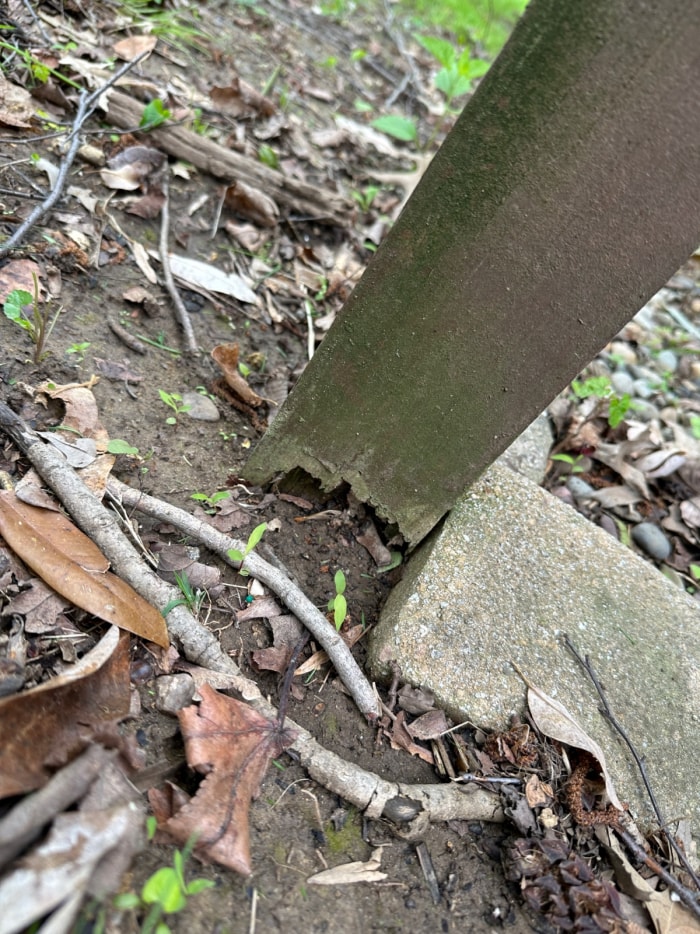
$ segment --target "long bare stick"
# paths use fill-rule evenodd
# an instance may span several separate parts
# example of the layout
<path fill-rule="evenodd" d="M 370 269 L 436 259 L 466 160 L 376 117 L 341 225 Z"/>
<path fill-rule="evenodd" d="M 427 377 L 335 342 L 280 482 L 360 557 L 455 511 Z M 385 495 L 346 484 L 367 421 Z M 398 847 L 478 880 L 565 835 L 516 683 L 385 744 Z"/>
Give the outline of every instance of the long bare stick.
<path fill-rule="evenodd" d="M 123 66 L 103 85 L 88 95 L 84 91 L 80 92 L 77 112 L 67 142 L 70 142 L 69 149 L 61 161 L 55 184 L 48 196 L 31 213 L 17 229 L 11 238 L 0 246 L 0 257 L 5 255 L 20 244 L 30 229 L 51 210 L 62 194 L 67 178 L 68 172 L 76 156 L 80 143 L 80 131 L 86 120 L 90 117 L 98 103 L 101 95 L 130 69 L 144 58 L 150 52 L 144 52 Z"/>
<path fill-rule="evenodd" d="M 161 212 L 161 226 L 159 244 L 159 250 L 165 284 L 174 306 L 177 318 L 184 333 L 186 350 L 191 353 L 198 353 L 198 348 L 191 321 L 182 299 L 173 279 L 168 252 L 169 210 L 169 168 L 166 163 L 165 170 L 163 174 L 162 185 L 164 200 Z"/>
<path fill-rule="evenodd" d="M 301 621 L 324 648 L 341 679 L 363 714 L 372 721 L 379 716 L 379 706 L 374 690 L 354 659 L 349 649 L 336 630 L 298 587 L 281 571 L 274 567 L 254 551 L 245 558 L 245 568 L 254 577 L 270 588 Z M 108 491 L 126 505 L 172 524 L 216 553 L 235 568 L 240 564 L 229 557 L 228 552 L 233 549 L 244 552 L 246 544 L 221 533 L 208 524 L 197 519 L 185 511 L 126 486 L 114 478 L 108 480 Z"/>
<path fill-rule="evenodd" d="M 419 820 L 440 821 L 453 819 L 503 821 L 503 813 L 498 797 L 482 789 L 454 785 L 427 784 L 413 785 L 390 782 L 345 760 L 321 746 L 308 731 L 288 719 L 285 724 L 297 735 L 291 748 L 314 780 L 366 812 L 369 817 L 391 816 L 394 799 L 408 799 Z M 55 449 L 43 442 L 7 405 L 0 403 L 0 427 L 20 448 L 84 531 L 89 534 L 112 563 L 115 571 L 126 580 L 145 598 L 156 605 L 165 605 L 177 591 L 144 567 L 141 557 L 125 538 L 112 514 L 102 506 Z M 188 660 L 229 675 L 234 689 L 253 706 L 271 720 L 277 720 L 278 711 L 262 697 L 256 684 L 242 675 L 235 663 L 223 652 L 217 640 L 182 606 L 178 606 L 168 616 L 168 629 L 181 643 Z"/>

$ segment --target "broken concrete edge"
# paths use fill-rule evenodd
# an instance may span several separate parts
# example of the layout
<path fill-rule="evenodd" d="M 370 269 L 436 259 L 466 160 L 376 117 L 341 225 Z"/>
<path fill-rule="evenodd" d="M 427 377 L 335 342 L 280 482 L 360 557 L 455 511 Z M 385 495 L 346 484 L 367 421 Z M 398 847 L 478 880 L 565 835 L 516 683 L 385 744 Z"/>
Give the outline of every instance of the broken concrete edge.
<path fill-rule="evenodd" d="M 359 501 L 372 509 L 376 515 L 387 527 L 394 528 L 402 537 L 410 552 L 416 548 L 442 520 L 449 511 L 446 507 L 444 512 L 436 518 L 434 509 L 412 508 L 399 514 L 374 498 L 359 472 L 340 472 L 312 457 L 297 452 L 296 456 L 287 463 L 279 464 L 273 474 L 268 469 L 257 469 L 253 455 L 242 471 L 242 478 L 247 482 L 263 486 L 274 484 L 281 491 L 297 495 L 308 495 L 310 487 L 314 487 L 328 497 L 344 488 Z"/>

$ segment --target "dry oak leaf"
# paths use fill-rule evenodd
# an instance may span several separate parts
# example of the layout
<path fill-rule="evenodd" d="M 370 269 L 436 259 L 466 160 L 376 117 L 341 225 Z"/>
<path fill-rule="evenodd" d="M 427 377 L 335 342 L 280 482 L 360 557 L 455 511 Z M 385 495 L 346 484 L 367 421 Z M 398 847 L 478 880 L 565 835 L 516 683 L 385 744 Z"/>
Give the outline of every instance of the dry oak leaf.
<path fill-rule="evenodd" d="M 21 502 L 12 491 L 2 490 L 0 494 L 0 533 L 12 550 L 39 576 L 59 594 L 93 615 L 165 648 L 169 646 L 166 623 L 159 611 L 136 593 L 128 584 L 107 570 L 109 563 L 94 543 L 75 526 L 63 513 L 46 510 Z"/>
<path fill-rule="evenodd" d="M 244 403 L 255 408 L 261 406 L 265 400 L 256 393 L 249 385 L 238 369 L 239 348 L 237 343 L 217 345 L 211 352 L 211 356 L 219 367 L 227 384 Z"/>
<path fill-rule="evenodd" d="M 249 816 L 250 803 L 259 793 L 261 782 L 270 761 L 293 743 L 295 736 L 291 730 L 284 730 L 275 722 L 267 719 L 246 704 L 218 693 L 207 684 L 200 687 L 201 704 L 188 707 L 178 712 L 188 764 L 206 775 L 195 796 L 160 827 L 183 844 L 195 832 L 197 836 L 195 852 L 201 858 L 217 862 L 244 875 L 251 875 Z"/>

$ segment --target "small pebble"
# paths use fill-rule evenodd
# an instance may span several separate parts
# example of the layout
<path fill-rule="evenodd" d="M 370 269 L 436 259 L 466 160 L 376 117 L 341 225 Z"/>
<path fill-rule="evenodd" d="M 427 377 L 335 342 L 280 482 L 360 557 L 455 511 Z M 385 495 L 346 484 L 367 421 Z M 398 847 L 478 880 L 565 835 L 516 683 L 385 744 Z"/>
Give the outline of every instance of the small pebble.
<path fill-rule="evenodd" d="M 591 496 L 594 492 L 594 488 L 587 482 L 578 476 L 572 475 L 566 480 L 566 486 L 571 494 L 572 494 L 575 500 L 584 499 Z"/>
<path fill-rule="evenodd" d="M 647 399 L 655 394 L 655 390 L 652 388 L 647 380 L 643 378 L 639 378 L 633 381 L 633 394 L 642 399 Z"/>
<path fill-rule="evenodd" d="M 669 349 L 665 349 L 659 353 L 656 359 L 657 367 L 662 373 L 675 372 L 678 366 L 678 359 L 675 353 Z"/>
<path fill-rule="evenodd" d="M 179 711 L 190 704 L 194 695 L 195 687 L 192 677 L 185 672 L 172 675 L 164 675 L 157 678 L 155 688 L 155 703 L 158 710 L 169 715 L 176 716 Z"/>
<path fill-rule="evenodd" d="M 634 394 L 635 386 L 635 382 L 629 373 L 624 370 L 619 370 L 612 374 L 611 381 L 613 387 L 616 393 L 621 396 L 627 394 L 631 396 Z"/>
<path fill-rule="evenodd" d="M 649 522 L 642 522 L 633 528 L 631 534 L 632 539 L 638 547 L 655 560 L 660 561 L 666 560 L 670 555 L 672 551 L 672 546 L 670 541 L 659 527 Z"/>
<path fill-rule="evenodd" d="M 182 403 L 191 406 L 185 414 L 191 418 L 196 420 L 209 421 L 218 421 L 220 417 L 218 409 L 215 403 L 207 396 L 194 391 L 183 392 Z"/>
<path fill-rule="evenodd" d="M 641 399 L 635 400 L 628 416 L 638 420 L 646 422 L 658 418 L 659 414 L 657 407 L 651 403 Z"/>
<path fill-rule="evenodd" d="M 634 365 L 638 363 L 638 358 L 636 353 L 627 341 L 614 341 L 609 345 L 609 350 L 612 355 L 627 365 Z"/>

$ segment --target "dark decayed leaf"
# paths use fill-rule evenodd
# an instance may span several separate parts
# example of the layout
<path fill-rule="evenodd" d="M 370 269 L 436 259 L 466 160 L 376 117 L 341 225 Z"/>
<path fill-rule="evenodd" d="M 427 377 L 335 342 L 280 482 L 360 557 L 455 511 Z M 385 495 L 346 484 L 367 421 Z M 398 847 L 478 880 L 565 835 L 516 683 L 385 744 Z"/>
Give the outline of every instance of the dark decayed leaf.
<path fill-rule="evenodd" d="M 258 795 L 261 782 L 271 759 L 278 755 L 294 741 L 293 732 L 280 728 L 276 722 L 270 721 L 244 703 L 218 693 L 206 684 L 200 688 L 202 702 L 178 712 L 189 765 L 206 775 L 195 796 L 173 816 L 161 823 L 161 828 L 183 844 L 194 832 L 197 836 L 196 853 L 202 858 L 217 862 L 244 875 L 251 874 L 249 835 L 249 810 L 252 800 Z"/>

